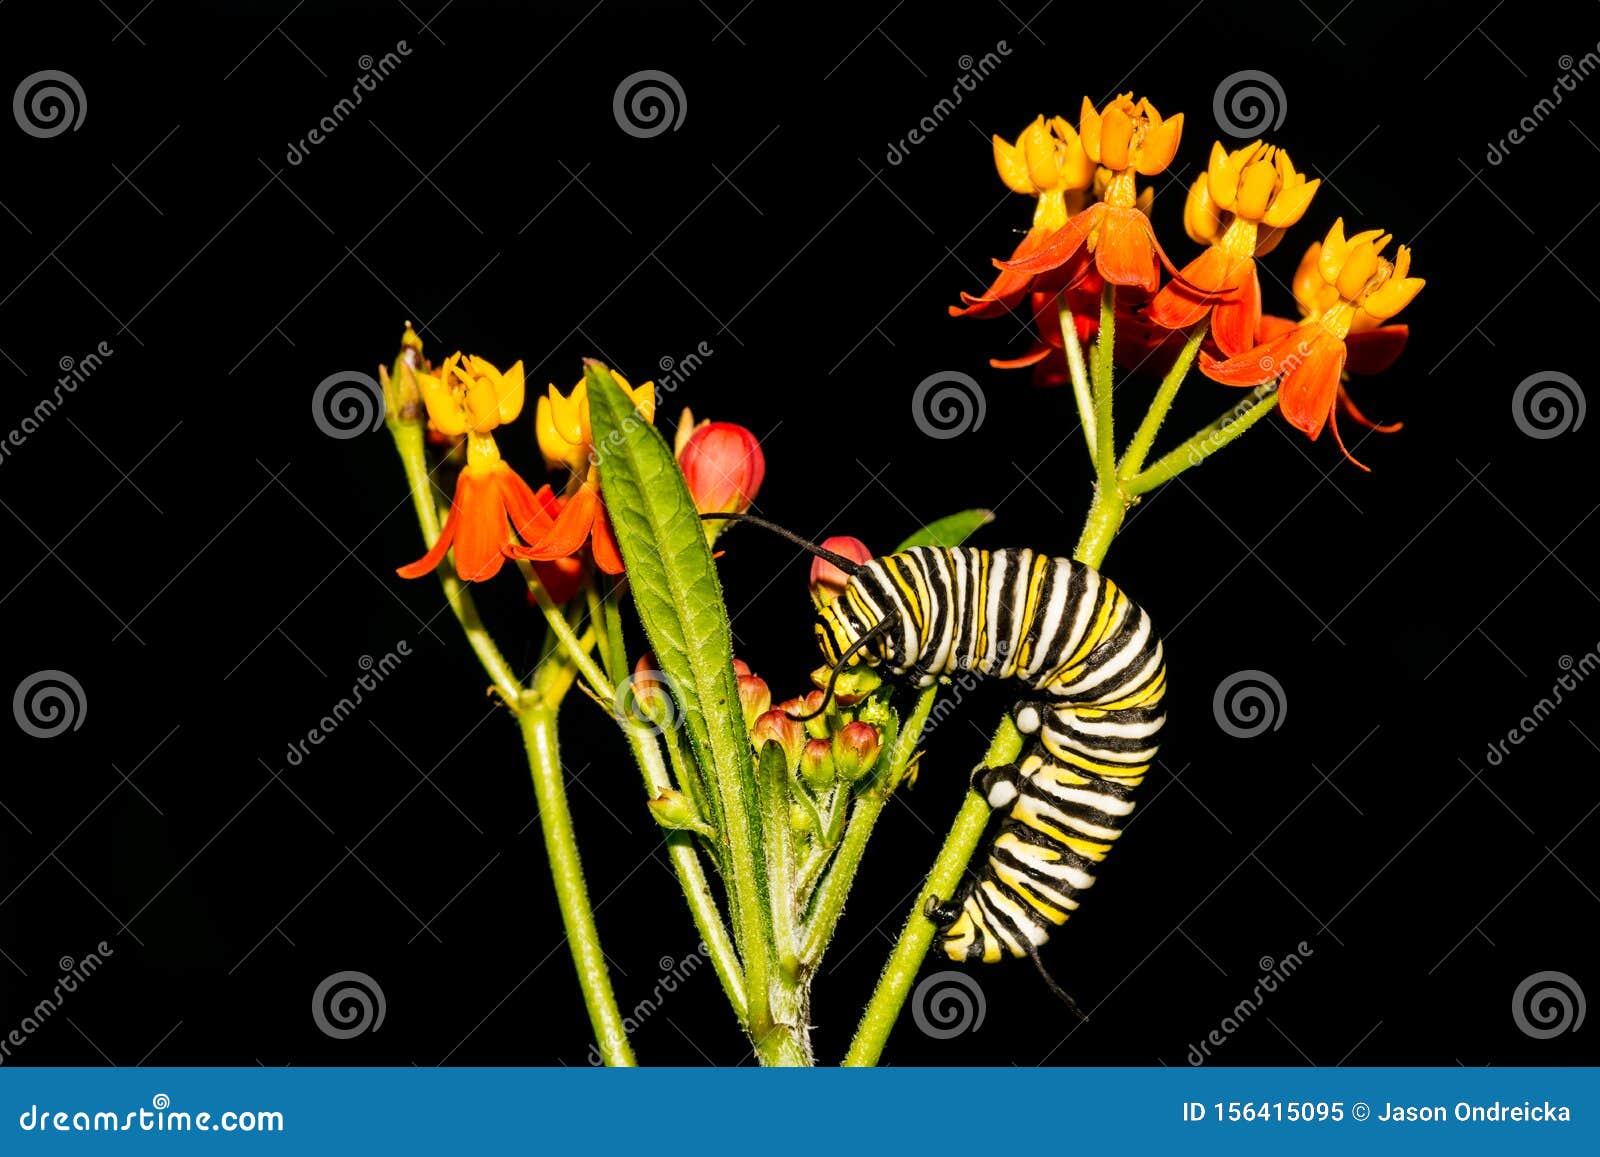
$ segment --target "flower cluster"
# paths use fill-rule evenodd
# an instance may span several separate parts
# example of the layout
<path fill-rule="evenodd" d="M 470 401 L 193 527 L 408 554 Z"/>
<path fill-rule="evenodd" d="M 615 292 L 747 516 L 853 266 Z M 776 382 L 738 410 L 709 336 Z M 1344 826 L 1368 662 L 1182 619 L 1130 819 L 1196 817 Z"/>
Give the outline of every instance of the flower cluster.
<path fill-rule="evenodd" d="M 1404 245 L 1385 257 L 1390 236 L 1376 229 L 1347 236 L 1341 219 L 1307 252 L 1293 283 L 1299 320 L 1264 315 L 1257 258 L 1268 254 L 1309 209 L 1321 183 L 1297 170 L 1285 150 L 1260 140 L 1231 151 L 1215 142 L 1205 169 L 1191 185 L 1183 212 L 1185 231 L 1204 250 L 1179 271 L 1169 260 L 1149 219 L 1152 191 L 1137 184 L 1168 169 L 1180 143 L 1183 115 L 1163 118 L 1151 102 L 1126 92 L 1099 109 L 1085 98 L 1076 128 L 1060 117 L 1035 119 L 1014 142 L 994 137 L 995 166 L 1008 189 L 1037 198 L 1033 224 L 988 289 L 950 308 L 952 316 L 989 317 L 1026 307 L 1034 317 L 1038 337 L 1021 357 L 991 360 L 996 369 L 1031 368 L 1036 385 L 1057 386 L 1070 380 L 1069 345 L 1096 341 L 1103 316 L 1115 319 L 1114 361 L 1128 369 L 1170 369 L 1195 327 L 1205 325 L 1200 371 L 1218 383 L 1251 387 L 1276 382 L 1283 417 L 1314 440 L 1328 424 L 1342 452 L 1352 461 L 1336 426 L 1341 412 L 1369 428 L 1389 432 L 1357 411 L 1343 387 L 1346 372 L 1375 373 L 1391 365 L 1405 345 L 1407 327 L 1385 324 L 1412 300 L 1425 283 L 1410 275 L 1410 252 Z"/>
<path fill-rule="evenodd" d="M 416 578 L 436 570 L 452 550 L 456 575 L 477 583 L 495 577 L 508 559 L 529 562 L 540 584 L 556 603 L 568 601 L 593 570 L 620 576 L 625 567 L 604 499 L 594 451 L 586 382 L 582 379 L 565 395 L 552 384 L 536 402 L 533 435 L 547 469 L 561 475 L 558 487 L 547 483 L 535 490 L 502 457 L 494 432 L 513 426 L 525 407 L 524 367 L 520 360 L 503 372 L 483 357 L 454 353 L 436 368 L 423 355 L 423 345 L 408 323 L 393 370 L 380 370 L 389 413 L 401 421 L 426 421 L 429 441 L 444 448 L 440 466 L 459 466 L 449 511 L 435 541 L 421 558 L 396 570 L 402 578 Z M 743 512 L 754 502 L 765 473 L 764 456 L 753 433 L 732 423 L 696 423 L 687 409 L 678 430 L 677 455 L 692 497 L 701 512 Z M 654 382 L 633 386 L 620 374 L 613 375 L 643 421 L 653 423 L 656 404 Z"/>

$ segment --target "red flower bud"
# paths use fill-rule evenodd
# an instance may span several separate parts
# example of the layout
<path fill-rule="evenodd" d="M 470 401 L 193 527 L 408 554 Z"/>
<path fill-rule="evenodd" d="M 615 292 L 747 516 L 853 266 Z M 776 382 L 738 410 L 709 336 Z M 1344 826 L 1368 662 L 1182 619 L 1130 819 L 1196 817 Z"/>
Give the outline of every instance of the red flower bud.
<path fill-rule="evenodd" d="M 764 480 L 765 460 L 759 442 L 751 431 L 733 423 L 711 422 L 693 431 L 678 456 L 678 461 L 698 510 L 703 513 L 743 513 L 750 508 Z M 719 526 L 714 519 L 708 526 Z"/>
<path fill-rule="evenodd" d="M 848 782 L 853 782 L 869 775 L 876 763 L 881 751 L 881 737 L 876 728 L 867 723 L 853 722 L 848 724 L 834 736 L 832 747 L 836 772 L 840 778 Z"/>
<path fill-rule="evenodd" d="M 738 676 L 747 676 L 753 673 L 749 665 L 742 660 L 735 658 L 732 664 L 734 672 Z"/>
<path fill-rule="evenodd" d="M 850 578 L 832 563 L 820 557 L 815 557 L 812 561 L 809 580 L 812 600 L 819 609 L 831 603 L 843 590 Z M 849 536 L 832 536 L 820 543 L 823 548 L 858 562 L 869 561 L 873 556 L 869 548 L 859 539 Z"/>
<path fill-rule="evenodd" d="M 762 713 L 755 721 L 750 729 L 752 744 L 758 752 L 769 742 L 776 742 L 783 750 L 788 765 L 791 769 L 796 765 L 805 741 L 805 731 L 801 724 L 781 710 L 774 709 Z"/>
<path fill-rule="evenodd" d="M 751 675 L 741 675 L 738 679 L 738 693 L 747 730 L 753 728 L 756 720 L 771 708 L 771 694 L 767 683 L 758 677 Z"/>

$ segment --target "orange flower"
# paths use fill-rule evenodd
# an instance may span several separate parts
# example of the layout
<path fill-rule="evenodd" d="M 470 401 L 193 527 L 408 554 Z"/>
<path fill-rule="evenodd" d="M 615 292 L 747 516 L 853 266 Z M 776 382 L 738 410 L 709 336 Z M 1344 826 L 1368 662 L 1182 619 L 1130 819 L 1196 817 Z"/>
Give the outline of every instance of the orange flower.
<path fill-rule="evenodd" d="M 1149 310 L 1150 321 L 1167 328 L 1187 329 L 1212 312 L 1211 332 L 1224 355 L 1237 356 L 1256 343 L 1261 317 L 1261 293 L 1254 257 L 1271 252 L 1286 229 L 1301 218 L 1320 184 L 1295 171 L 1286 151 L 1258 142 L 1230 153 L 1214 142 L 1207 172 L 1196 179 L 1186 202 L 1184 220 L 1190 238 L 1209 247 L 1158 293 Z"/>
<path fill-rule="evenodd" d="M 1261 345 L 1221 362 L 1202 352 L 1201 371 L 1214 380 L 1234 386 L 1254 386 L 1279 379 L 1280 408 L 1289 422 L 1315 440 L 1328 423 L 1345 458 L 1366 470 L 1349 452 L 1338 432 L 1337 415 L 1340 408 L 1360 423 L 1386 432 L 1399 427 L 1381 427 L 1362 416 L 1345 394 L 1341 380 L 1347 364 L 1358 373 L 1377 372 L 1392 363 L 1406 342 L 1407 327 L 1381 325 L 1403 309 L 1423 287 L 1424 279 L 1409 277 L 1410 250 L 1400 245 L 1392 262 L 1381 255 L 1391 238 L 1375 229 L 1345 239 L 1342 219 L 1335 222 L 1322 244 L 1310 247 L 1295 277 L 1294 288 L 1304 318 L 1297 325 L 1281 319 L 1264 319 Z"/>
<path fill-rule="evenodd" d="M 437 540 L 422 558 L 397 570 L 402 578 L 416 578 L 435 570 L 453 546 L 456 572 L 465 581 L 480 582 L 495 576 L 505 561 L 501 549 L 512 541 L 512 529 L 525 540 L 546 541 L 572 537 L 573 524 L 551 517 L 527 483 L 502 460 L 491 431 L 519 415 L 524 397 L 523 369 L 520 360 L 503 375 L 486 359 L 457 353 L 445 361 L 437 373 L 417 373 L 417 382 L 433 428 L 448 438 L 466 438 L 466 463 L 458 477 L 449 513 Z"/>
<path fill-rule="evenodd" d="M 551 563 L 570 557 L 588 541 L 595 565 L 606 574 L 619 575 L 625 568 L 609 517 L 601 497 L 597 471 L 593 463 L 592 433 L 586 381 L 581 379 L 568 395 L 562 395 L 550 384 L 545 397 L 538 400 L 536 412 L 536 437 L 547 465 L 553 470 L 564 466 L 571 472 L 565 493 L 558 501 L 557 511 L 543 537 L 533 538 L 523 534 L 523 545 L 507 544 L 504 552 L 511 558 Z M 652 381 L 633 388 L 621 374 L 612 375 L 644 420 L 653 421 L 655 407 L 655 387 Z"/>
<path fill-rule="evenodd" d="M 1085 97 L 1080 115 L 1079 138 L 1087 157 L 1102 168 L 1096 182 L 1101 200 L 1070 219 L 1031 254 L 996 264 L 1003 270 L 1034 277 L 1052 273 L 1068 287 L 1076 283 L 1092 264 L 1106 282 L 1121 286 L 1135 286 L 1154 294 L 1158 284 L 1157 258 L 1171 270 L 1172 265 L 1157 241 L 1136 188 L 1135 175 L 1154 176 L 1165 170 L 1175 155 L 1182 129 L 1183 113 L 1164 120 L 1146 98 L 1134 103 L 1131 92 L 1114 98 L 1101 113 Z"/>
<path fill-rule="evenodd" d="M 1030 256 L 1081 208 L 1094 181 L 1095 169 L 1084 150 L 1077 131 L 1061 117 L 1037 117 L 1012 144 L 997 135 L 993 137 L 995 165 L 1003 182 L 1015 192 L 1037 197 L 1032 227 L 1015 249 L 1011 260 L 1018 261 Z M 951 316 L 996 316 L 1014 308 L 1028 290 L 1033 279 L 1027 275 L 1004 271 L 982 295 L 961 294 L 963 306 L 949 306 Z"/>

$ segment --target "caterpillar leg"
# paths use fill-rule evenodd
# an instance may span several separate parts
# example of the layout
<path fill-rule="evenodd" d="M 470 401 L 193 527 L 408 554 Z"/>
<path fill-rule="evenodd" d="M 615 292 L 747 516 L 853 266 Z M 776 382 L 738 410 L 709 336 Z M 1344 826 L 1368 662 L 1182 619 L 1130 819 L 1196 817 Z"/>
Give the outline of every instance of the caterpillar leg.
<path fill-rule="evenodd" d="M 992 809 L 997 810 L 1008 807 L 1016 801 L 1020 791 L 1019 784 L 1022 774 L 1019 765 L 1014 763 L 993 767 L 979 765 L 972 774 L 971 783 L 972 790 L 984 798 Z"/>

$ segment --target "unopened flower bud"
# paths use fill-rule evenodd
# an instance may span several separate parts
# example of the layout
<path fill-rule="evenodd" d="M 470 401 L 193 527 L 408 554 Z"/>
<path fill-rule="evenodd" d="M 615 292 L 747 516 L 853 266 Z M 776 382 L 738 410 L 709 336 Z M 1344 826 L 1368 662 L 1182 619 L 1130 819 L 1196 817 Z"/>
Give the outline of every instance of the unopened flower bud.
<path fill-rule="evenodd" d="M 661 672 L 657 669 L 654 655 L 647 652 L 639 659 L 633 674 L 626 682 L 625 688 L 632 701 L 632 711 L 626 702 L 619 703 L 619 707 L 626 715 L 664 727 L 670 724 L 673 709 Z"/>
<path fill-rule="evenodd" d="M 834 695 L 840 706 L 847 707 L 854 706 L 882 685 L 882 677 L 871 667 L 861 664 L 842 671 L 834 684 Z M 833 668 L 824 666 L 811 672 L 812 681 L 820 689 L 825 689 L 832 677 Z"/>
<path fill-rule="evenodd" d="M 850 578 L 832 563 L 821 557 L 814 557 L 810 568 L 809 583 L 812 600 L 819 609 L 831 603 L 844 589 Z M 859 539 L 849 536 L 831 536 L 819 544 L 825 549 L 858 562 L 866 562 L 873 557 L 869 548 Z"/>
<path fill-rule="evenodd" d="M 694 428 L 676 456 L 696 508 L 702 513 L 743 513 L 749 510 L 764 480 L 765 460 L 759 442 L 751 431 L 734 423 L 710 422 Z M 707 535 L 713 540 L 727 525 L 727 521 L 712 519 L 705 523 Z"/>
<path fill-rule="evenodd" d="M 770 690 L 767 683 L 759 677 L 752 675 L 740 675 L 737 680 L 740 703 L 747 730 L 753 729 L 756 719 L 772 707 Z"/>
<path fill-rule="evenodd" d="M 805 740 L 805 731 L 801 724 L 779 708 L 763 712 L 753 723 L 750 730 L 751 742 L 758 753 L 769 742 L 777 743 L 783 751 L 787 767 L 791 769 L 795 767 Z"/>
<path fill-rule="evenodd" d="M 752 671 L 748 664 L 742 660 L 735 658 L 732 663 L 733 669 L 736 675 L 741 676 L 748 676 L 752 674 Z"/>
<path fill-rule="evenodd" d="M 868 776 L 876 764 L 881 751 L 881 738 L 877 729 L 866 723 L 852 722 L 840 730 L 834 737 L 832 744 L 835 769 L 839 777 L 847 782 L 854 782 Z"/>
<path fill-rule="evenodd" d="M 778 709 L 791 716 L 804 716 L 813 714 L 821 708 L 823 703 L 823 691 L 814 691 L 803 697 L 793 698 L 778 705 Z M 813 737 L 826 738 L 830 735 L 826 715 L 820 715 L 804 722 L 804 730 Z"/>
<path fill-rule="evenodd" d="M 817 791 L 825 790 L 831 785 L 835 777 L 835 768 L 833 754 L 833 744 L 826 738 L 812 738 L 807 741 L 801 753 L 799 770 L 802 778 L 808 786 Z"/>
<path fill-rule="evenodd" d="M 691 801 L 682 793 L 675 790 L 667 790 L 648 802 L 647 806 L 658 824 L 664 829 L 693 831 L 709 838 L 715 836 L 715 830 L 700 817 Z"/>
<path fill-rule="evenodd" d="M 426 415 L 416 374 L 428 368 L 423 355 L 422 342 L 408 321 L 401 342 L 401 348 L 391 368 L 379 367 L 379 377 L 383 392 L 388 421 L 411 423 L 422 421 Z"/>
<path fill-rule="evenodd" d="M 791 803 L 789 816 L 791 829 L 798 834 L 805 834 L 813 828 L 812 813 L 808 808 L 798 803 Z"/>

